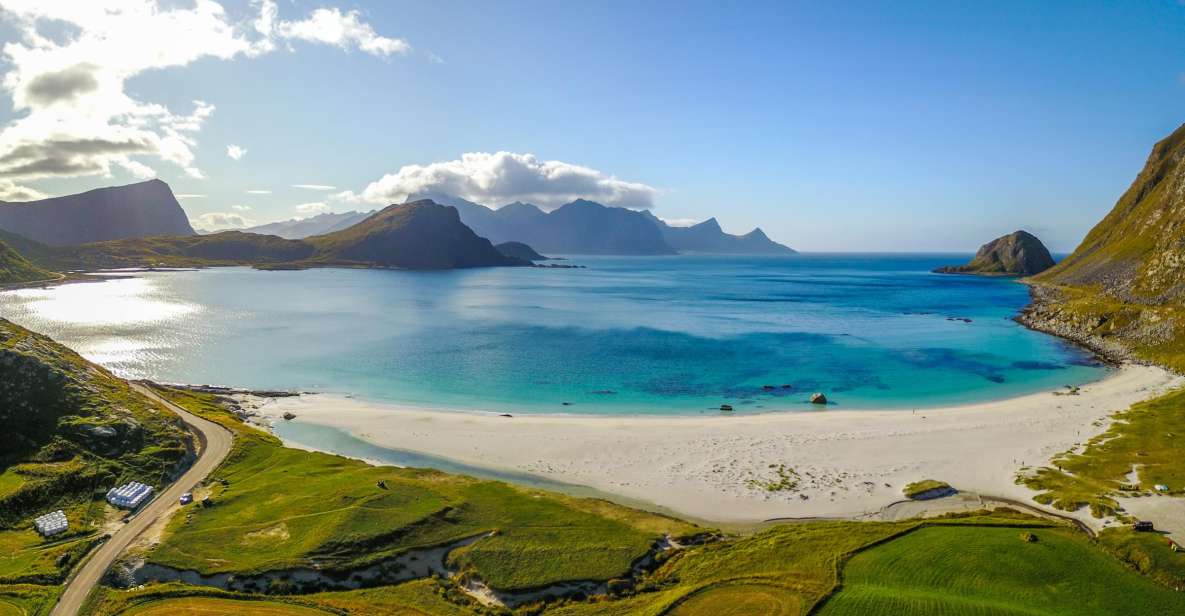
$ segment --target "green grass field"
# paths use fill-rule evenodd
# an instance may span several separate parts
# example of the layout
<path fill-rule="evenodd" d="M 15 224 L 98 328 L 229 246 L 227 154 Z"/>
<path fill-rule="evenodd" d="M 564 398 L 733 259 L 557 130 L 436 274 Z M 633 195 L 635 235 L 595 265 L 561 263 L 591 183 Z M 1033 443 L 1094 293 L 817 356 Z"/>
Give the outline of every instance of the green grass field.
<path fill-rule="evenodd" d="M 923 528 L 853 556 L 843 569 L 843 589 L 831 598 L 819 613 L 823 615 L 885 616 L 902 614 L 935 615 L 1097 615 L 1148 616 L 1185 613 L 1185 597 L 1134 573 L 1074 531 L 1062 528 L 1034 529 L 1038 542 L 1023 542 L 1016 529 L 953 526 Z"/>
<path fill-rule="evenodd" d="M 261 598 L 175 583 L 161 584 L 128 591 L 100 589 L 90 611 L 90 616 L 197 614 L 223 614 L 230 615 L 265 613 L 277 616 L 307 616 L 311 614 L 349 614 L 353 616 L 480 616 L 483 611 L 477 603 L 453 589 L 451 598 L 445 596 L 446 586 L 433 580 L 424 579 L 391 586 L 349 591 L 329 592 L 298 596 Z"/>
<path fill-rule="evenodd" d="M 285 448 L 273 437 L 243 426 L 219 409 L 210 396 L 170 392 L 178 404 L 234 427 L 239 434 L 234 452 L 216 473 L 212 491 L 213 507 L 191 507 L 171 521 L 161 545 L 148 556 L 153 563 L 208 573 L 228 572 L 251 573 L 316 564 L 321 567 L 342 570 L 373 563 L 414 548 L 436 546 L 494 531 L 498 533 L 453 553 L 453 563 L 500 590 L 530 588 L 568 580 L 606 580 L 623 574 L 665 534 L 682 536 L 699 532 L 692 524 L 595 500 L 577 498 L 427 470 L 375 467 L 348 458 Z"/>
<path fill-rule="evenodd" d="M 43 586 L 23 584 L 7 585 L 0 584 L 0 616 L 43 616 L 48 614 L 52 608 L 60 591 L 60 587 L 54 586 Z"/>

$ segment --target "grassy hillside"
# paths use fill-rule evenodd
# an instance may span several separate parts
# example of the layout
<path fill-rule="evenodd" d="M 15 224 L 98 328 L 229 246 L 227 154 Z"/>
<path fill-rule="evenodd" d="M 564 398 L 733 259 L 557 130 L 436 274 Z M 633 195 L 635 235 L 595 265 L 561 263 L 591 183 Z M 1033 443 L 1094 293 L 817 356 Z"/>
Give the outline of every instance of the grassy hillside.
<path fill-rule="evenodd" d="M 17 613 L 40 614 L 51 605 L 59 584 L 97 541 L 99 528 L 116 514 L 102 500 L 102 492 L 118 482 L 134 478 L 156 485 L 166 482 L 186 456 L 190 438 L 169 415 L 162 414 L 155 404 L 132 391 L 125 383 L 50 340 L 0 319 L 0 609 L 18 609 Z M 65 510 L 71 530 L 46 542 L 32 528 L 32 517 L 59 508 Z"/>
<path fill-rule="evenodd" d="M 1092 229 L 1080 246 L 1057 266 L 1033 278 L 1035 302 L 1021 318 L 1032 327 L 1075 339 L 1115 356 L 1134 357 L 1185 370 L 1185 223 L 1185 125 L 1154 146 L 1143 170 L 1107 216 Z"/>
<path fill-rule="evenodd" d="M 285 448 L 274 438 L 230 419 L 210 396 L 171 392 L 173 399 L 195 412 L 230 425 L 239 433 L 234 452 L 217 472 L 212 494 L 216 506 L 189 510 L 189 515 L 173 519 L 160 546 L 149 555 L 150 562 L 205 573 L 255 573 L 314 564 L 323 569 L 344 570 L 367 565 L 415 548 L 446 544 L 465 538 L 497 532 L 452 555 L 455 565 L 500 589 L 528 588 L 569 580 L 603 580 L 622 575 L 664 535 L 682 536 L 700 532 L 691 524 L 594 500 L 574 498 L 428 470 L 375 467 L 343 457 Z"/>
<path fill-rule="evenodd" d="M 503 255 L 485 238 L 479 236 L 462 222 L 456 209 L 438 204 L 430 200 L 418 201 L 390 206 L 346 229 L 306 239 L 317 251 L 312 261 L 330 263 L 359 263 L 410 269 L 443 269 L 503 265 L 522 265 L 528 262 Z"/>
<path fill-rule="evenodd" d="M 514 610 L 483 606 L 463 592 L 450 580 L 424 579 L 362 590 L 295 595 L 249 595 L 173 583 L 148 586 L 130 591 L 105 590 L 93 610 L 95 615 L 189 613 L 234 615 L 258 608 L 270 614 L 304 616 L 310 613 L 405 614 L 420 616 L 454 616 L 488 614 L 540 614 L 560 616 L 799 616 L 807 614 L 1079 614 L 1131 616 L 1177 613 L 1185 608 L 1185 596 L 1136 573 L 1071 527 L 1002 510 L 922 521 L 880 522 L 814 522 L 776 526 L 752 535 L 689 547 L 671 555 L 634 587 L 615 591 L 611 595 L 525 605 Z M 523 555 L 523 559 L 546 557 L 537 553 Z"/>
<path fill-rule="evenodd" d="M 1168 614 L 1185 611 L 1185 596 L 1132 573 L 1102 551 L 1094 548 L 1084 536 L 1070 529 L 1053 528 L 1028 531 L 1027 535 L 1012 528 L 988 528 L 965 526 L 926 527 L 856 555 L 843 568 L 843 588 L 817 613 L 823 616 L 894 616 L 900 614 L 947 616 L 1043 614 L 1041 615 Z M 1026 541 L 1022 536 L 1030 535 L 1036 540 Z"/>
<path fill-rule="evenodd" d="M 48 280 L 54 279 L 56 275 L 51 272 L 35 266 L 0 238 L 0 285 Z"/>

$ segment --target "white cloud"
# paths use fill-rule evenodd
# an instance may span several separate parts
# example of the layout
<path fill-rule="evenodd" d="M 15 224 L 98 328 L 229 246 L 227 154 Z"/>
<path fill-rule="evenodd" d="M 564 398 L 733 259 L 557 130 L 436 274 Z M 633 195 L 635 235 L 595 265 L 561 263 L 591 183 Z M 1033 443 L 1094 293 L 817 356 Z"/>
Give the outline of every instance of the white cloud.
<path fill-rule="evenodd" d="M 293 184 L 292 187 L 318 191 L 328 191 L 333 190 L 337 187 L 334 186 L 317 184 Z"/>
<path fill-rule="evenodd" d="M 312 202 L 296 205 L 295 210 L 301 218 L 316 216 L 316 215 L 329 212 L 331 209 L 328 204 L 321 202 Z"/>
<path fill-rule="evenodd" d="M 690 227 L 695 225 L 702 221 L 697 219 L 687 218 L 668 218 L 658 217 L 668 225 L 674 227 Z"/>
<path fill-rule="evenodd" d="M 272 193 L 272 190 L 256 189 L 249 189 L 244 192 L 248 194 L 259 195 L 267 195 Z"/>
<path fill-rule="evenodd" d="M 344 49 L 357 48 L 367 53 L 385 57 L 395 54 L 406 54 L 412 47 L 404 40 L 384 37 L 377 34 L 371 26 L 361 20 L 359 12 L 355 10 L 343 13 L 339 8 L 320 8 L 313 11 L 307 19 L 296 21 L 275 21 L 273 12 L 268 19 L 257 20 L 255 28 L 266 34 L 272 32 L 283 38 L 334 45 Z M 270 9 L 274 10 L 274 2 L 264 2 L 264 14 Z"/>
<path fill-rule="evenodd" d="M 214 231 L 232 229 L 239 229 L 255 225 L 254 221 L 236 213 L 228 212 L 213 212 L 200 215 L 196 218 L 191 218 L 190 221 L 194 228 L 203 231 Z"/>
<path fill-rule="evenodd" d="M 174 195 L 177 199 L 182 199 L 205 198 L 207 196 L 204 194 L 179 193 Z"/>
<path fill-rule="evenodd" d="M 234 144 L 227 145 L 227 156 L 232 159 L 237 161 L 242 159 L 248 151 L 246 149 Z"/>
<path fill-rule="evenodd" d="M 174 164 L 191 178 L 205 177 L 195 162 L 196 136 L 216 108 L 208 102 L 193 101 L 192 112 L 178 112 L 162 104 L 140 99 L 125 91 L 128 80 L 151 70 L 185 66 L 205 58 L 228 60 L 241 56 L 255 56 L 272 51 L 277 40 L 321 42 L 385 57 L 408 50 L 407 42 L 378 35 L 356 12 L 323 7 L 296 21 L 280 21 L 275 0 L 259 1 L 259 14 L 236 22 L 216 0 L 192 0 L 181 3 L 159 0 L 5 0 L 0 3 L 0 15 L 18 34 L 3 44 L 3 91 L 10 97 L 14 118 L 0 129 L 0 179 L 26 191 L 15 183 L 50 177 L 109 176 L 116 167 L 142 178 L 156 173 L 137 157 L 155 158 Z"/>
<path fill-rule="evenodd" d="M 250 211 L 252 208 L 246 205 L 230 205 L 231 209 L 238 211 Z"/>
<path fill-rule="evenodd" d="M 50 196 L 35 189 L 18 185 L 10 180 L 0 179 L 0 201 L 13 201 L 18 202 L 29 201 L 33 201 L 46 198 Z"/>
<path fill-rule="evenodd" d="M 360 195 L 347 191 L 333 195 L 338 200 L 377 203 L 402 202 L 411 196 L 428 193 L 442 193 L 485 204 L 496 206 L 518 200 L 535 203 L 546 208 L 555 207 L 579 198 L 585 198 L 609 205 L 640 209 L 651 208 L 659 189 L 640 183 L 623 181 L 597 170 L 560 161 L 542 161 L 533 155 L 507 152 L 487 153 L 464 153 L 460 159 L 421 165 L 408 165 L 369 184 Z"/>
<path fill-rule="evenodd" d="M 437 54 L 431 51 L 426 51 L 425 55 L 429 62 L 436 64 L 444 64 L 445 62 L 443 58 Z"/>

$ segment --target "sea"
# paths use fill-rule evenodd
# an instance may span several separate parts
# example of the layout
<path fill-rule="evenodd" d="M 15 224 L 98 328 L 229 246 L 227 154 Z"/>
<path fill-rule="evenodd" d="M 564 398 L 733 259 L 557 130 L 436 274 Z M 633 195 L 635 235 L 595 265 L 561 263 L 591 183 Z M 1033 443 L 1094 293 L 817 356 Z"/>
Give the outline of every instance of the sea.
<path fill-rule="evenodd" d="M 1029 300 L 1026 287 L 1012 279 L 933 274 L 933 267 L 967 261 L 966 254 L 803 254 L 783 257 L 687 256 L 655 257 L 570 257 L 564 262 L 582 269 L 490 268 L 430 272 L 354 269 L 262 271 L 238 267 L 175 271 L 108 272 L 94 282 L 0 292 L 0 316 L 50 336 L 122 376 L 166 382 L 336 393 L 383 403 L 428 408 L 519 413 L 626 414 L 719 414 L 721 405 L 731 405 L 733 413 L 822 412 L 839 409 L 915 409 L 989 401 L 1082 384 L 1102 378 L 1109 369 L 1069 342 L 1024 328 L 1012 319 Z M 810 404 L 815 392 L 826 394 L 829 405 Z"/>

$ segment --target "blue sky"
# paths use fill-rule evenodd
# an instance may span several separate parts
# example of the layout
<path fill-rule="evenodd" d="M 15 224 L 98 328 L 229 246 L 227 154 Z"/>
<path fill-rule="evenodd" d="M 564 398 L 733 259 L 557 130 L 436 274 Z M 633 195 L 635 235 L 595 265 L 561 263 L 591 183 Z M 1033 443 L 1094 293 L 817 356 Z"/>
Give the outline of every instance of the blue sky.
<path fill-rule="evenodd" d="M 558 201 L 591 186 L 593 199 L 647 207 L 663 218 L 699 220 L 715 215 L 727 230 L 740 233 L 759 225 L 773 238 L 805 250 L 969 251 L 993 237 L 1022 227 L 1037 233 L 1056 251 L 1069 251 L 1129 185 L 1155 142 L 1185 121 L 1185 6 L 1177 2 L 1105 3 L 1035 3 L 373 2 L 277 2 L 275 27 L 251 29 L 267 3 L 220 2 L 225 10 L 181 0 L 154 7 L 115 24 L 70 13 L 46 14 L 45 1 L 7 8 L 0 38 L 33 49 L 30 27 L 59 48 L 42 65 L 6 50 L 0 65 L 8 76 L 0 108 L 0 189 L 60 194 L 157 175 L 186 197 L 181 200 L 190 216 L 260 223 L 328 210 L 369 209 L 405 194 L 407 185 L 435 181 L 492 201 L 520 193 Z M 133 153 L 84 160 L 77 151 L 60 154 L 75 165 L 40 165 L 38 173 L 3 168 L 4 151 L 49 139 L 63 115 L 101 94 L 112 100 L 112 113 L 74 130 L 78 136 L 124 136 L 142 128 L 126 118 L 150 118 L 148 143 Z M 139 40 L 85 52 L 63 48 L 86 31 L 119 33 L 126 23 L 154 29 L 157 9 L 185 11 L 208 35 L 184 37 L 190 53 L 152 65 L 129 61 Z M 30 99 L 38 76 L 82 63 L 101 85 L 66 100 Z M 482 152 L 509 152 L 513 157 L 403 171 L 403 166 L 442 163 Z M 315 11 L 325 16 L 359 27 L 344 36 Z M 230 144 L 246 150 L 237 161 L 226 154 Z M 476 176 L 500 173 L 493 189 Z M 189 154 L 179 153 L 170 135 L 180 135 Z M 292 187 L 298 184 L 333 186 L 324 190 Z"/>

